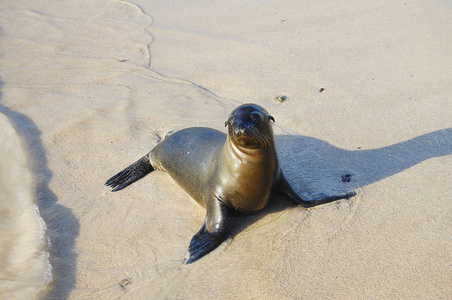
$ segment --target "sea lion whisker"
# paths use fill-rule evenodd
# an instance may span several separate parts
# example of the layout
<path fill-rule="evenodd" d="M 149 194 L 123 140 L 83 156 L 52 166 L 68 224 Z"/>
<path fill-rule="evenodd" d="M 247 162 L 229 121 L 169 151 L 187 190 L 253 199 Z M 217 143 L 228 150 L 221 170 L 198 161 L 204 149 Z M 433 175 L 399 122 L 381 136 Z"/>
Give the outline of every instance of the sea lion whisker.
<path fill-rule="evenodd" d="M 259 142 L 262 145 L 266 147 L 270 145 L 270 139 L 266 135 L 259 132 L 255 132 L 256 138 Z"/>

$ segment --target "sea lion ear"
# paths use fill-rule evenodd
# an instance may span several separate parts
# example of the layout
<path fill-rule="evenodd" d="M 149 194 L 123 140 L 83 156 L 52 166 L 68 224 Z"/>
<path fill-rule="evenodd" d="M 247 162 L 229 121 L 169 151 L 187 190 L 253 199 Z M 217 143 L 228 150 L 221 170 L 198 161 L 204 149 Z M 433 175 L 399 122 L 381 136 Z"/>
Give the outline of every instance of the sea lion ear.
<path fill-rule="evenodd" d="M 268 117 L 270 121 L 271 119 L 274 123 L 275 121 L 275 120 L 271 115 Z"/>
<path fill-rule="evenodd" d="M 234 120 L 234 118 L 235 118 L 232 114 L 225 123 L 225 127 L 228 127 L 226 126 L 231 125 Z"/>

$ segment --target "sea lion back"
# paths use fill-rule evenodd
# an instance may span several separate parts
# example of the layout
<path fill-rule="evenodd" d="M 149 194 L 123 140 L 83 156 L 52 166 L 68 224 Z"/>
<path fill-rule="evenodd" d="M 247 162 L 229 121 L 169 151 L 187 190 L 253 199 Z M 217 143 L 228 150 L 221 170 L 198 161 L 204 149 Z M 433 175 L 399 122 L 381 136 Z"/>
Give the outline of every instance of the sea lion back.
<path fill-rule="evenodd" d="M 210 173 L 215 156 L 222 147 L 226 139 L 226 134 L 214 129 L 201 127 L 194 127 L 181 130 L 170 135 L 155 147 L 149 154 L 149 158 L 151 163 L 154 168 L 167 172 L 171 177 L 199 203 L 204 207 L 204 193 L 207 188 Z"/>

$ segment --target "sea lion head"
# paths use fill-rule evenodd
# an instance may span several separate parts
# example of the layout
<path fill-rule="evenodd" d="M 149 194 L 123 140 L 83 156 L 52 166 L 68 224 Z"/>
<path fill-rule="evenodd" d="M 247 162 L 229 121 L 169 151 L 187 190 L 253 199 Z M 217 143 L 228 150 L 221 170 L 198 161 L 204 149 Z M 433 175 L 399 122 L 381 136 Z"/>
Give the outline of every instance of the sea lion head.
<path fill-rule="evenodd" d="M 268 147 L 274 143 L 274 137 L 272 127 L 270 121 L 275 121 L 273 117 L 261 106 L 254 104 L 244 104 L 233 110 L 225 124 L 228 128 L 228 135 L 232 142 L 241 147 L 252 149 L 264 148 Z"/>

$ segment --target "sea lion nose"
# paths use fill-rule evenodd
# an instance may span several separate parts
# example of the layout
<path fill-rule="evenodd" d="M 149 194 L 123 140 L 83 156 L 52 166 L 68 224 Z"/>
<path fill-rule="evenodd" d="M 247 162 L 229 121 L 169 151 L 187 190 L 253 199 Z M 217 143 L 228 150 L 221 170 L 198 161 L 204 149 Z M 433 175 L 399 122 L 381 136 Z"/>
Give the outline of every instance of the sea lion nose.
<path fill-rule="evenodd" d="M 234 130 L 236 135 L 241 136 L 239 135 L 243 135 L 245 131 L 245 127 L 244 124 L 241 123 L 236 125 Z"/>

